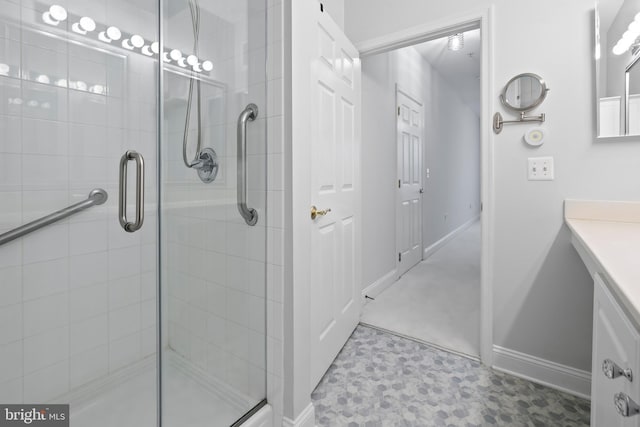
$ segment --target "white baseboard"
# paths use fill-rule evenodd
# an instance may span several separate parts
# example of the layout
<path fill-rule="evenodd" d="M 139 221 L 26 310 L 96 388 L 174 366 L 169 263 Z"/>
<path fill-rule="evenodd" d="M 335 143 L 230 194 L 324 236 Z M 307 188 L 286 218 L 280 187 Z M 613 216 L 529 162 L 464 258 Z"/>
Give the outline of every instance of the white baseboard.
<path fill-rule="evenodd" d="M 282 424 L 283 427 L 315 427 L 315 410 L 313 404 L 314 403 L 310 403 L 301 413 L 295 420 L 291 420 L 290 418 L 284 417 Z"/>
<path fill-rule="evenodd" d="M 563 365 L 533 356 L 498 346 L 494 345 L 493 350 L 494 369 L 506 373 L 568 393 L 586 399 L 590 399 L 591 373 Z"/>
<path fill-rule="evenodd" d="M 424 249 L 423 260 L 427 259 L 430 256 L 438 250 L 447 243 L 469 227 L 474 223 L 480 219 L 480 215 L 476 215 L 471 219 L 449 233 L 428 247 Z"/>
<path fill-rule="evenodd" d="M 398 280 L 398 273 L 396 268 L 392 270 L 365 288 L 362 292 L 363 299 L 365 295 L 374 298 L 389 287 Z"/>

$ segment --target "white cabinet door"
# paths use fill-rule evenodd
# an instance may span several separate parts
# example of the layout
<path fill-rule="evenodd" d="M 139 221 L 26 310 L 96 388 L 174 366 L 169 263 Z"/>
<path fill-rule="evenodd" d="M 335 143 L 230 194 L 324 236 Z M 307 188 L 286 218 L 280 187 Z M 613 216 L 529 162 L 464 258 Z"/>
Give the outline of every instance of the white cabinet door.
<path fill-rule="evenodd" d="M 638 333 L 634 327 L 629 321 L 608 289 L 602 278 L 597 273 L 594 277 L 594 320 L 592 374 L 591 407 L 591 425 L 596 427 L 635 426 L 640 426 L 640 415 L 625 418 L 617 412 L 614 402 L 614 396 L 621 391 L 626 394 L 634 401 L 640 404 L 640 369 L 638 345 L 640 341 Z M 623 369 L 631 369 L 634 377 L 632 381 L 623 376 L 612 379 L 608 378 L 603 372 L 603 363 L 607 358 Z"/>

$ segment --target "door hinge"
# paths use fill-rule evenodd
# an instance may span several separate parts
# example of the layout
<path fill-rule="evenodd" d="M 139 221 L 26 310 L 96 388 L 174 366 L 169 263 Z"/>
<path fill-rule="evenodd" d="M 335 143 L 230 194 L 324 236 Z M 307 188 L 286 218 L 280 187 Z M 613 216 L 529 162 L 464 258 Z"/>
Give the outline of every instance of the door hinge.
<path fill-rule="evenodd" d="M 399 251 L 398 257 L 398 261 L 401 262 L 402 261 L 401 257 L 401 253 Z"/>
<path fill-rule="evenodd" d="M 401 107 L 397 107 L 397 113 L 399 117 L 400 115 L 401 109 L 399 108 Z"/>
<path fill-rule="evenodd" d="M 483 202 L 482 204 L 481 202 L 480 207 L 481 213 L 483 210 Z"/>
<path fill-rule="evenodd" d="M 401 188 L 401 181 L 402 180 L 398 179 L 398 188 Z"/>
<path fill-rule="evenodd" d="M 320 11 L 323 12 L 324 12 L 324 7 L 322 3 L 320 3 Z"/>

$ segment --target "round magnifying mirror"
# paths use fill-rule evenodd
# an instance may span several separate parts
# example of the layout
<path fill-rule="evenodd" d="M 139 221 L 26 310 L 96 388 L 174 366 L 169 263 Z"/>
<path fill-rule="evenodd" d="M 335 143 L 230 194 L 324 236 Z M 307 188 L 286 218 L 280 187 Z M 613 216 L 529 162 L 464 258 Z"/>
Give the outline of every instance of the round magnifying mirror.
<path fill-rule="evenodd" d="M 547 95 L 548 89 L 544 80 L 538 75 L 531 73 L 523 73 L 512 78 L 505 86 L 500 97 L 501 101 L 505 107 L 518 112 L 526 112 L 533 109 L 542 103 Z"/>

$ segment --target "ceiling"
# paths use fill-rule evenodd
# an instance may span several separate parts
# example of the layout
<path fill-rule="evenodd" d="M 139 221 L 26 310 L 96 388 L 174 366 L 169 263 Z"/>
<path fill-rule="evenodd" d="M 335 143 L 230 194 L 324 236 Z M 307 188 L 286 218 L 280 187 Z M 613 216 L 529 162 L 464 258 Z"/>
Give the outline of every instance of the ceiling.
<path fill-rule="evenodd" d="M 480 113 L 480 71 L 481 45 L 480 28 L 464 32 L 464 47 L 458 51 L 450 51 L 447 47 L 447 37 L 432 40 L 413 46 L 432 66 L 444 79 L 460 97 L 479 117 Z"/>

